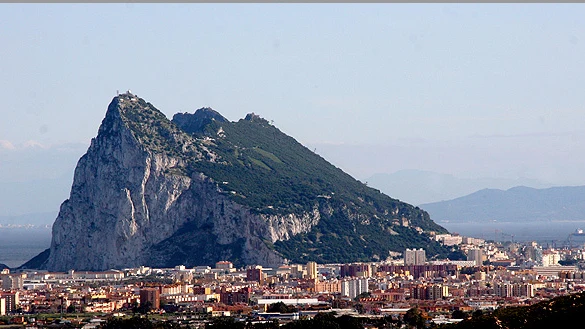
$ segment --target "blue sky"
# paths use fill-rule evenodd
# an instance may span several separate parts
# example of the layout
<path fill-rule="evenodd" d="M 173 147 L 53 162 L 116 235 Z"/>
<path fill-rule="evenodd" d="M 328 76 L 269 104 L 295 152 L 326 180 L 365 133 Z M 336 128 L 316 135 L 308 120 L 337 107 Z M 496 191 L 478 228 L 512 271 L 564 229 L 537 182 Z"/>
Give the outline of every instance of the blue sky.
<path fill-rule="evenodd" d="M 131 90 L 171 117 L 176 112 L 191 112 L 208 105 L 234 121 L 254 111 L 351 174 L 362 179 L 378 172 L 393 172 L 403 169 L 428 170 L 462 176 L 529 177 L 560 185 L 585 184 L 585 127 L 585 20 L 585 4 L 388 4 L 0 4 L 0 152 L 0 182 L 20 175 L 19 154 L 62 149 L 67 145 L 80 144 L 80 156 L 96 133 L 110 100 L 120 91 Z M 71 160 L 64 170 L 75 166 Z"/>

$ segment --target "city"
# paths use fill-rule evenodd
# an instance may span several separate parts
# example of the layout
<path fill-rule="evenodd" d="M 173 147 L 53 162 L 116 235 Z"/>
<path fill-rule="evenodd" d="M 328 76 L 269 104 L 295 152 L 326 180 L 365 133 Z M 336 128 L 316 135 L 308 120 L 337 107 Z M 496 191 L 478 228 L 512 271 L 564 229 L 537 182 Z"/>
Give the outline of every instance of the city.
<path fill-rule="evenodd" d="M 212 266 L 161 268 L 142 267 L 98 272 L 79 271 L 55 272 L 25 270 L 18 272 L 2 271 L 2 296 L 0 300 L 1 321 L 5 324 L 18 324 L 33 328 L 56 323 L 74 323 L 83 328 L 95 328 L 108 319 L 114 317 L 129 317 L 141 314 L 180 324 L 188 324 L 192 327 L 203 327 L 214 317 L 231 317 L 239 321 L 268 321 L 276 319 L 281 322 L 313 317 L 320 312 L 375 319 L 388 316 L 399 319 L 411 309 L 420 309 L 431 324 L 453 323 L 463 320 L 457 314 L 495 310 L 502 306 L 529 305 L 558 296 L 581 292 L 585 286 L 585 273 L 579 265 L 585 255 L 584 248 L 545 248 L 535 243 L 496 242 L 450 234 L 434 236 L 438 242 L 461 249 L 467 256 L 465 261 L 436 260 L 428 261 L 423 249 L 406 249 L 401 259 L 372 263 L 330 264 L 285 264 L 277 268 L 254 266 L 236 269 L 231 262 L 221 261 Z"/>

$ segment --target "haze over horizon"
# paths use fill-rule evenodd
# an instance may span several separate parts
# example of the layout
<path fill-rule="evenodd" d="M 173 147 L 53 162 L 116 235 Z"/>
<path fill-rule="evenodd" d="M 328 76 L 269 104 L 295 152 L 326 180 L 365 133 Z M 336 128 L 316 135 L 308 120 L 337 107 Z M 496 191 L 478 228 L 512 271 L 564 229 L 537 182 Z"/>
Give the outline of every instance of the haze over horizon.
<path fill-rule="evenodd" d="M 67 198 L 76 162 L 94 137 L 112 97 L 129 89 L 171 117 L 175 112 L 192 112 L 207 105 L 234 122 L 251 112 L 273 121 L 275 126 L 358 179 L 366 180 L 378 173 L 391 174 L 409 169 L 451 175 L 460 179 L 531 180 L 543 186 L 585 185 L 585 127 L 585 94 L 580 90 L 585 81 L 585 4 L 4 4 L 0 5 L 1 81 L 0 162 L 0 187 L 34 184 L 53 191 L 42 198 L 26 190 L 1 204 L 0 216 L 22 213 L 38 204 L 40 210 Z"/>

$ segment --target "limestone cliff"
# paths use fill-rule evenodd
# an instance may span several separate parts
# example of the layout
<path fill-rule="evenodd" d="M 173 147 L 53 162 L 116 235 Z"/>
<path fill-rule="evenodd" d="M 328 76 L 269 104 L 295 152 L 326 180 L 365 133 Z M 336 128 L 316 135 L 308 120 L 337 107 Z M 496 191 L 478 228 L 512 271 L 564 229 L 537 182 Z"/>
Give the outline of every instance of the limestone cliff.
<path fill-rule="evenodd" d="M 282 257 L 266 247 L 264 240 L 273 242 L 293 234 L 306 231 L 318 220 L 318 213 L 313 212 L 299 217 L 292 214 L 287 216 L 267 216 L 252 213 L 249 209 L 229 200 L 212 180 L 199 172 L 190 177 L 183 173 L 186 164 L 182 156 L 173 156 L 173 152 L 165 151 L 168 141 L 157 140 L 161 135 L 181 144 L 181 149 L 190 151 L 190 160 L 214 159 L 215 155 L 204 148 L 200 150 L 193 139 L 172 126 L 154 131 L 140 125 L 161 123 L 148 121 L 159 119 L 160 113 L 151 105 L 130 94 L 124 94 L 113 99 L 100 128 L 97 137 L 93 139 L 87 152 L 79 161 L 76 168 L 70 198 L 63 203 L 53 227 L 53 236 L 46 268 L 52 270 L 84 269 L 91 270 L 137 266 L 145 264 L 167 265 L 167 258 L 175 257 L 183 263 L 189 259 L 165 250 L 159 255 L 157 245 L 169 238 L 185 227 L 213 236 L 213 240 L 193 251 L 214 254 L 213 245 L 223 250 L 219 258 L 213 255 L 208 257 L 211 261 L 235 258 L 241 262 L 274 265 L 282 262 Z"/>
<path fill-rule="evenodd" d="M 251 114 L 239 122 L 230 122 L 211 109 L 202 109 L 193 114 L 178 114 L 170 121 L 152 105 L 130 93 L 116 96 L 110 104 L 105 117 L 87 152 L 78 162 L 69 199 L 63 203 L 53 226 L 53 235 L 48 258 L 38 267 L 50 270 L 98 270 L 139 266 L 210 265 L 220 260 L 230 260 L 239 265 L 250 264 L 277 266 L 287 258 L 292 261 L 330 261 L 343 256 L 348 261 L 384 258 L 393 250 L 398 251 L 407 247 L 424 247 L 438 255 L 445 251 L 430 239 L 429 234 L 447 231 L 430 220 L 424 211 L 386 196 L 355 180 L 281 132 L 259 116 Z"/>

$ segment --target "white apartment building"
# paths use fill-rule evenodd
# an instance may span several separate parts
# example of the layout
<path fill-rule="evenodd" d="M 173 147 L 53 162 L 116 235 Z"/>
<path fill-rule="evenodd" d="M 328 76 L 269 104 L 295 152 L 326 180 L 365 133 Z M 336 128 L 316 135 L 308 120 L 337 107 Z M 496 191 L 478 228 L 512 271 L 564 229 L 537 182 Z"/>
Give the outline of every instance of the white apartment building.
<path fill-rule="evenodd" d="M 560 254 L 557 252 L 547 252 L 542 255 L 542 266 L 546 267 L 551 266 L 559 265 L 560 258 Z"/>
<path fill-rule="evenodd" d="M 341 281 L 341 296 L 347 296 L 353 299 L 362 293 L 369 291 L 368 284 L 368 278 L 362 278 L 358 279 L 346 279 Z"/>
<path fill-rule="evenodd" d="M 425 250 L 421 249 L 406 249 L 404 256 L 404 264 L 407 265 L 424 265 L 426 261 L 426 257 Z"/>
<path fill-rule="evenodd" d="M 462 244 L 463 240 L 463 237 L 458 235 L 445 234 L 435 235 L 435 240 L 447 246 L 458 245 Z"/>
<path fill-rule="evenodd" d="M 22 273 L 20 274 L 4 274 L 0 275 L 0 280 L 2 280 L 2 289 L 6 291 L 13 290 L 22 290 L 23 288 L 24 280 L 26 276 L 26 275 Z"/>
<path fill-rule="evenodd" d="M 485 259 L 484 254 L 482 250 L 478 248 L 474 248 L 476 249 L 471 249 L 468 251 L 467 258 L 468 261 L 474 261 L 475 263 L 475 265 L 482 265 L 482 264 Z"/>
<path fill-rule="evenodd" d="M 535 289 L 533 285 L 529 283 L 517 283 L 504 282 L 498 283 L 494 286 L 494 291 L 497 297 L 528 297 L 532 298 L 534 295 Z"/>

